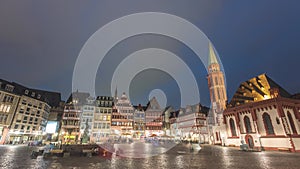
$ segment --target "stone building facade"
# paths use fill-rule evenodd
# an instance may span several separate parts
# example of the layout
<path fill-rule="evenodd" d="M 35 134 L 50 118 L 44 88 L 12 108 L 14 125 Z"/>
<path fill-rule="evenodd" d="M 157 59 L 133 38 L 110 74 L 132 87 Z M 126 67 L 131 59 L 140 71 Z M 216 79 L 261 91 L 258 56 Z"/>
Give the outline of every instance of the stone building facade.
<path fill-rule="evenodd" d="M 0 144 L 9 143 L 16 144 L 34 140 L 41 140 L 45 138 L 47 133 L 45 131 L 49 115 L 51 111 L 51 107 L 55 106 L 61 101 L 59 93 L 40 90 L 28 88 L 14 82 L 10 82 L 0 79 L 0 118 L 1 138 Z"/>
<path fill-rule="evenodd" d="M 290 98 L 290 94 L 277 84 L 270 78 L 267 75 L 263 74 L 242 83 L 224 113 L 224 121 L 226 125 L 227 139 L 223 140 L 225 145 L 232 146 L 239 146 L 242 144 L 248 144 L 249 148 L 268 150 L 279 150 L 300 151 L 300 100 L 296 99 Z"/>
<path fill-rule="evenodd" d="M 101 143 L 102 143 L 110 138 L 111 134 L 111 125 L 113 109 L 114 104 L 113 101 L 113 97 L 107 96 L 98 96 L 95 103 L 95 110 L 93 118 L 92 130 L 92 134 L 90 139 L 92 143 L 93 142 L 98 144 Z"/>

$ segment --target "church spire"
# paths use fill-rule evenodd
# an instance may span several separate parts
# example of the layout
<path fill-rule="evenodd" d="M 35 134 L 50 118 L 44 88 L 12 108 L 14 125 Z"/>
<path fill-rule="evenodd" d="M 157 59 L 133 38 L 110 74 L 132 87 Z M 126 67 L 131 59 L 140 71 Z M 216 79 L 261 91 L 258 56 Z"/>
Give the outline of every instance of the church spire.
<path fill-rule="evenodd" d="M 117 99 L 118 95 L 117 97 L 117 85 L 115 89 L 115 94 L 114 99 Z"/>
<path fill-rule="evenodd" d="M 214 48 L 212 44 L 211 43 L 210 41 L 209 43 L 209 52 L 208 65 L 214 64 L 218 64 L 218 62 Z"/>
<path fill-rule="evenodd" d="M 209 122 L 210 123 L 215 125 L 216 124 L 220 125 L 222 122 L 223 115 L 222 114 L 226 107 L 227 97 L 226 91 L 224 74 L 220 68 L 219 62 L 218 62 L 216 53 L 212 44 L 209 41 L 208 71 L 208 85 L 210 93 L 210 98 L 212 106 Z"/>

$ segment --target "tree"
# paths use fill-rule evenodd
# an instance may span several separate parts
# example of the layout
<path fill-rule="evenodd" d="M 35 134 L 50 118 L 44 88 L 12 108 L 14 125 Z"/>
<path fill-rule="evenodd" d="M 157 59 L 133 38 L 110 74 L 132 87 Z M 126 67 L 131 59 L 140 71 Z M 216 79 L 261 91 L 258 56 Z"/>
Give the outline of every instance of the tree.
<path fill-rule="evenodd" d="M 82 143 L 87 143 L 88 142 L 90 138 L 88 137 L 90 137 L 89 134 L 89 129 L 88 120 L 87 118 L 86 122 L 85 126 L 86 125 L 82 138 Z"/>

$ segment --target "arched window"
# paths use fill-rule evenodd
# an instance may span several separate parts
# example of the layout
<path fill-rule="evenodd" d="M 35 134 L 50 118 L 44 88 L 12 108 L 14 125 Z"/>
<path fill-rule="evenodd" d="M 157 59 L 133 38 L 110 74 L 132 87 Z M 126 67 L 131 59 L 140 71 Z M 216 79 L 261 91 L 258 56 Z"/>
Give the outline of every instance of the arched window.
<path fill-rule="evenodd" d="M 293 119 L 291 114 L 289 113 L 291 112 L 287 112 L 288 119 L 290 123 L 290 125 L 292 129 L 293 134 L 297 134 L 297 133 Z"/>
<path fill-rule="evenodd" d="M 234 120 L 231 118 L 230 117 L 229 124 L 230 122 L 230 127 L 232 136 L 237 136 L 235 125 Z"/>
<path fill-rule="evenodd" d="M 274 131 L 270 116 L 268 113 L 264 113 L 263 116 L 263 120 L 266 132 L 267 135 L 270 135 L 275 134 Z"/>
<path fill-rule="evenodd" d="M 218 79 L 219 78 L 215 77 L 215 84 L 218 85 Z"/>
<path fill-rule="evenodd" d="M 244 121 L 246 132 L 247 133 L 251 133 L 252 131 L 250 120 L 248 116 L 246 116 L 244 117 Z"/>

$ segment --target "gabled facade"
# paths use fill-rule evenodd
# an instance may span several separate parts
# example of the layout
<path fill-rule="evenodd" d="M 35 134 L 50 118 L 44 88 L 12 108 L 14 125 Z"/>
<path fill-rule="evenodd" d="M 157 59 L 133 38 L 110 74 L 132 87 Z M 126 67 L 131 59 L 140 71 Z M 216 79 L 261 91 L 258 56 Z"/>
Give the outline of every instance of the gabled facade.
<path fill-rule="evenodd" d="M 264 74 L 263 74 L 242 83 L 230 103 L 230 107 L 225 110 L 224 113 L 227 135 L 227 139 L 222 141 L 227 145 L 238 146 L 242 144 L 248 144 L 249 148 L 267 150 L 279 150 L 300 151 L 300 100 L 289 98 L 290 94 L 283 89 L 270 78 Z"/>
<path fill-rule="evenodd" d="M 187 105 L 185 109 L 181 109 L 178 116 L 177 120 L 178 128 L 180 132 L 181 138 L 184 140 L 189 140 L 196 141 L 204 143 L 204 142 L 208 142 L 208 128 L 206 116 L 207 116 L 209 108 L 205 107 L 200 104 L 195 104 L 197 105 Z"/>
<path fill-rule="evenodd" d="M 80 92 L 77 91 L 72 93 L 67 101 L 67 102 L 64 109 L 64 113 L 62 119 L 62 124 L 60 136 L 61 136 L 61 142 L 64 144 L 73 144 L 80 143 L 81 139 L 80 125 L 82 113 L 83 111 L 83 105 L 85 104 L 86 100 L 90 95 L 88 93 Z"/>
<path fill-rule="evenodd" d="M 112 126 L 113 134 L 119 135 L 132 136 L 133 134 L 133 119 L 134 109 L 125 93 L 123 93 L 120 99 L 115 99 L 115 104 L 113 109 L 112 120 L 111 126 Z"/>
<path fill-rule="evenodd" d="M 146 125 L 146 136 L 151 136 L 152 134 L 157 135 L 163 135 L 163 115 L 162 117 L 163 110 L 160 106 L 158 102 L 154 96 L 149 102 L 147 105 L 147 108 L 145 112 Z"/>
<path fill-rule="evenodd" d="M 145 113 L 146 107 L 141 105 L 140 103 L 138 106 L 134 106 L 135 109 L 134 112 L 133 122 L 134 120 L 133 128 L 134 132 L 133 137 L 136 138 L 140 138 L 145 135 L 145 126 L 146 122 L 145 117 Z"/>

